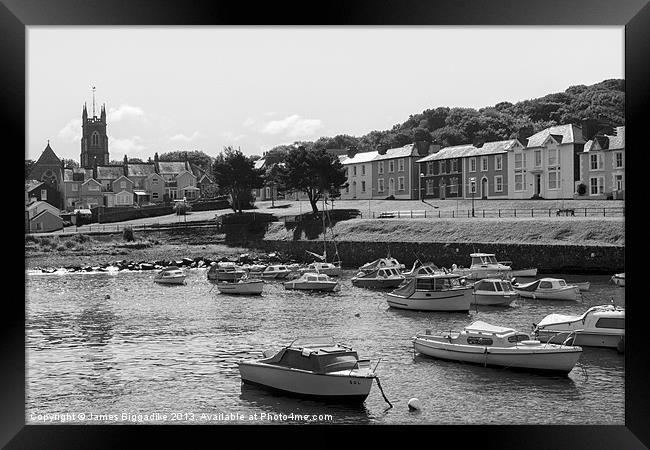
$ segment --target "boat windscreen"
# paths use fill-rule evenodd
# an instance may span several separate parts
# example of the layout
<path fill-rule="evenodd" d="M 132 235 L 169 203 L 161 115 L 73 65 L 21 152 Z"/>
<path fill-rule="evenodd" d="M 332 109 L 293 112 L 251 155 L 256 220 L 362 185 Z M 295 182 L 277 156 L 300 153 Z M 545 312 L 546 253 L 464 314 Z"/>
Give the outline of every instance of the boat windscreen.
<path fill-rule="evenodd" d="M 409 297 L 415 292 L 416 288 L 416 281 L 419 285 L 420 279 L 412 278 L 407 283 L 400 287 L 394 290 L 392 293 L 403 297 Z"/>
<path fill-rule="evenodd" d="M 349 370 L 354 369 L 358 360 L 357 352 L 348 352 L 344 354 L 320 355 L 317 358 L 319 369 L 319 371 L 324 373 L 343 370 Z"/>
<path fill-rule="evenodd" d="M 525 285 L 521 285 L 517 287 L 518 290 L 527 291 L 535 291 L 539 285 L 541 280 L 537 280 L 537 281 Z"/>

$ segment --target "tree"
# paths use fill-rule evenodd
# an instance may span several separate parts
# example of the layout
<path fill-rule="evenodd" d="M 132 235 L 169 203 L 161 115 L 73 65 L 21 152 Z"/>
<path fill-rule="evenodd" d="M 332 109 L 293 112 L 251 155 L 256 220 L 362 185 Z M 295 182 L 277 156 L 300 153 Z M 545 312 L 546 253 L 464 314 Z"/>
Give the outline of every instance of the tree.
<path fill-rule="evenodd" d="M 263 185 L 263 170 L 254 168 L 254 161 L 250 158 L 246 157 L 241 151 L 230 147 L 225 147 L 223 152 L 218 156 L 213 164 L 212 169 L 214 180 L 219 187 L 221 193 L 225 195 L 230 195 L 232 209 L 236 212 L 241 213 L 245 201 L 251 193 L 252 189 L 261 188 Z"/>
<path fill-rule="evenodd" d="M 27 180 L 32 170 L 34 165 L 35 165 L 35 161 L 34 161 L 30 159 L 26 159 L 25 162 L 25 180 Z"/>
<path fill-rule="evenodd" d="M 272 164 L 266 171 L 264 177 L 264 184 L 271 186 L 271 194 L 272 206 L 274 208 L 275 192 L 279 190 L 282 191 L 284 186 L 284 173 L 281 165 L 277 164 Z"/>
<path fill-rule="evenodd" d="M 204 170 L 209 172 L 213 161 L 213 158 L 201 151 L 174 151 L 160 154 L 158 160 L 161 161 L 184 161 L 185 159 Z"/>
<path fill-rule="evenodd" d="M 323 149 L 309 151 L 302 145 L 287 154 L 283 171 L 284 185 L 282 190 L 299 191 L 306 193 L 314 213 L 318 213 L 317 202 L 326 194 L 335 197 L 339 195 L 339 190 L 346 182 L 345 170 L 337 157 L 327 152 Z"/>
<path fill-rule="evenodd" d="M 128 160 L 127 160 L 129 164 L 140 164 L 145 163 L 139 158 L 128 158 Z"/>
<path fill-rule="evenodd" d="M 67 159 L 63 158 L 61 160 L 65 168 L 78 168 L 80 167 L 79 163 L 72 159 Z"/>

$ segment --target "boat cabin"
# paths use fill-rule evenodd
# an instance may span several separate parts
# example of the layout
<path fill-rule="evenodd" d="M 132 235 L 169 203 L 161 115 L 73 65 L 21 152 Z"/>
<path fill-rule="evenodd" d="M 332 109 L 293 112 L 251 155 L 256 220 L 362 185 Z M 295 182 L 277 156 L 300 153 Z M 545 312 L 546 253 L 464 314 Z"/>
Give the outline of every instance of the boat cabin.
<path fill-rule="evenodd" d="M 550 314 L 537 324 L 538 329 L 550 326 L 566 324 L 570 329 L 600 329 L 625 330 L 625 309 L 612 305 L 604 305 L 602 306 L 595 306 L 588 309 L 585 313 L 580 316 L 574 316 L 559 314 Z"/>
<path fill-rule="evenodd" d="M 495 265 L 499 264 L 494 254 L 480 253 L 474 253 L 470 255 L 471 257 L 471 266 L 478 266 Z"/>
<path fill-rule="evenodd" d="M 272 265 L 267 267 L 266 268 L 264 271 L 266 273 L 279 272 L 285 272 L 290 270 L 285 266 L 281 265 Z"/>
<path fill-rule="evenodd" d="M 474 291 L 493 292 L 502 292 L 506 293 L 515 292 L 510 281 L 505 280 L 493 279 L 484 279 L 477 282 L 474 286 Z"/>
<path fill-rule="evenodd" d="M 331 281 L 329 277 L 325 274 L 319 274 L 310 273 L 303 275 L 302 279 L 303 281 L 312 282 L 326 282 Z"/>
<path fill-rule="evenodd" d="M 402 276 L 402 275 L 397 268 L 382 268 L 377 271 L 377 278 L 381 277 L 385 277 L 386 278 L 392 276 Z"/>
<path fill-rule="evenodd" d="M 416 268 L 409 272 L 404 274 L 404 275 L 415 276 L 413 277 L 424 276 L 433 275 L 437 273 L 434 267 L 430 266 L 421 266 L 417 268 Z"/>
<path fill-rule="evenodd" d="M 416 290 L 421 291 L 441 291 L 453 289 L 463 288 L 466 286 L 461 283 L 461 277 L 453 274 L 435 274 L 435 275 L 418 278 L 415 279 L 416 285 Z"/>
<path fill-rule="evenodd" d="M 353 350 L 349 347 L 326 340 L 319 339 L 314 341 L 295 342 L 281 350 L 273 356 L 262 361 L 267 364 L 269 364 L 320 373 L 326 373 L 359 368 L 359 363 L 366 363 L 369 367 L 369 360 L 359 360 L 357 352 Z"/>
<path fill-rule="evenodd" d="M 169 266 L 159 272 L 158 276 L 161 277 L 165 278 L 170 277 L 176 277 L 184 275 L 184 273 L 179 267 L 175 266 Z"/>
<path fill-rule="evenodd" d="M 469 325 L 460 333 L 449 333 L 446 337 L 450 340 L 454 339 L 455 343 L 471 345 L 484 346 L 512 347 L 518 344 L 526 341 L 540 343 L 537 341 L 530 341 L 530 337 L 528 334 L 519 332 L 515 329 L 491 325 L 485 322 L 480 321 L 476 321 Z"/>

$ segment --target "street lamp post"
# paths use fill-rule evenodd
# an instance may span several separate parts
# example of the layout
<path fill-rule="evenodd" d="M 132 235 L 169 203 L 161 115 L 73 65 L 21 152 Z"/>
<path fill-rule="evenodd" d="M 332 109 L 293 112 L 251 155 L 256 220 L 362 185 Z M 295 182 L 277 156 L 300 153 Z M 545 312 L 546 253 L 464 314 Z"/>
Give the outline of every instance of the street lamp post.
<path fill-rule="evenodd" d="M 471 177 L 470 179 L 472 196 L 472 217 L 475 217 L 474 202 L 475 193 L 476 189 L 476 179 L 475 177 Z"/>

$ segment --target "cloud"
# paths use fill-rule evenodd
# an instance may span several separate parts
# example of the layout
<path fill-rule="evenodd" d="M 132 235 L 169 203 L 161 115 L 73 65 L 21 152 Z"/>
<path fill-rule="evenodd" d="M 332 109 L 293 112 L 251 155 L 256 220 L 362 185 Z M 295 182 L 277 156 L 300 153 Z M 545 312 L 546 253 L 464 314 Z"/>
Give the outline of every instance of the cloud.
<path fill-rule="evenodd" d="M 82 131 L 81 124 L 81 119 L 72 119 L 59 131 L 58 136 L 63 139 L 70 141 L 80 141 L 82 136 L 81 135 Z"/>
<path fill-rule="evenodd" d="M 142 138 L 139 136 L 134 136 L 130 138 L 121 139 L 113 137 L 109 135 L 109 150 L 112 154 L 115 150 L 116 152 L 129 153 L 138 152 L 148 148 L 142 144 Z"/>
<path fill-rule="evenodd" d="M 285 118 L 285 119 L 268 122 L 261 132 L 274 135 L 284 133 L 287 137 L 298 138 L 310 137 L 317 131 L 322 128 L 322 121 L 318 119 L 304 119 L 299 116 L 294 114 Z"/>
<path fill-rule="evenodd" d="M 187 136 L 181 133 L 175 135 L 171 137 L 170 138 L 171 141 L 179 141 L 188 142 L 192 140 L 197 138 L 199 136 L 199 132 L 195 131 L 191 136 Z"/>
<path fill-rule="evenodd" d="M 134 106 L 124 104 L 116 108 L 110 108 L 107 114 L 107 123 L 116 122 L 133 118 L 141 118 L 144 116 L 144 112 L 141 108 Z"/>
<path fill-rule="evenodd" d="M 242 134 L 237 135 L 229 131 L 221 133 L 221 134 L 226 140 L 235 142 L 240 140 L 246 137 L 246 135 Z"/>
<path fill-rule="evenodd" d="M 248 127 L 250 127 L 255 124 L 255 119 L 251 117 L 248 117 L 244 120 L 243 125 L 243 126 Z"/>

